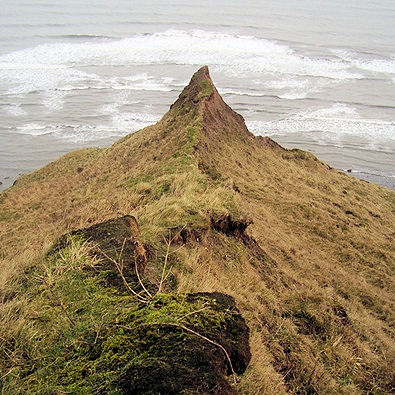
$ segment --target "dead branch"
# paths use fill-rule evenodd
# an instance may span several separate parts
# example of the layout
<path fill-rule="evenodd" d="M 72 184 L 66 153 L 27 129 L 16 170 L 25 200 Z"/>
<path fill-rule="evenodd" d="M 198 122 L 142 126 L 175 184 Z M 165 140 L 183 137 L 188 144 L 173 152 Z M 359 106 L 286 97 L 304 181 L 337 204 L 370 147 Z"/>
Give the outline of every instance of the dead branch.
<path fill-rule="evenodd" d="M 180 321 L 185 318 L 192 315 L 196 314 L 205 310 L 207 310 L 208 307 L 206 306 L 202 308 L 191 312 L 182 316 L 178 318 L 177 317 L 177 321 Z"/>
<path fill-rule="evenodd" d="M 139 283 L 143 289 L 150 299 L 152 299 L 152 294 L 147 290 L 142 281 L 139 274 L 137 262 L 136 256 L 135 258 L 135 269 L 136 273 Z"/>
<path fill-rule="evenodd" d="M 141 293 L 138 293 L 130 286 L 125 277 L 123 274 L 123 268 L 120 263 L 115 260 L 106 254 L 103 250 L 99 249 L 100 252 L 110 261 L 114 264 L 125 286 L 129 291 L 131 293 L 138 298 L 141 302 L 146 303 L 149 301 L 144 297 L 139 294 Z"/>
<path fill-rule="evenodd" d="M 170 273 L 170 270 L 166 275 L 166 270 L 168 262 L 168 260 L 170 252 L 170 248 L 172 243 L 180 234 L 186 227 L 186 225 L 185 225 L 171 238 L 170 230 L 169 233 L 169 238 L 165 240 L 167 246 L 166 251 L 164 263 L 162 270 L 162 273 L 160 282 L 158 288 L 158 292 L 156 293 L 160 293 L 162 291 L 162 287 L 164 282 L 167 278 Z"/>

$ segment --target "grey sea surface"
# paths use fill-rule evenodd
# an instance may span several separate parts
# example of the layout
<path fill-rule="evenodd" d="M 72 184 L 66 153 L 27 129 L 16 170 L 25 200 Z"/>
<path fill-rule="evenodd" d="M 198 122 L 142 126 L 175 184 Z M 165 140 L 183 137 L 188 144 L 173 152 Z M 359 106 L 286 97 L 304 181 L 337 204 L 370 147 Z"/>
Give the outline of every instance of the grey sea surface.
<path fill-rule="evenodd" d="M 2 0 L 0 16 L 0 183 L 0 189 L 7 188 L 20 174 L 32 171 L 65 153 L 82 147 L 107 145 L 125 135 L 157 121 L 168 109 L 197 68 L 208 64 L 214 82 L 227 103 L 244 117 L 250 130 L 257 135 L 269 136 L 285 147 L 309 150 L 322 160 L 339 169 L 351 170 L 351 174 L 395 189 L 395 2 L 391 0 L 283 0 L 279 1 L 247 0 L 242 1 L 228 0 L 191 2 L 186 0 L 116 0 L 61 0 Z"/>

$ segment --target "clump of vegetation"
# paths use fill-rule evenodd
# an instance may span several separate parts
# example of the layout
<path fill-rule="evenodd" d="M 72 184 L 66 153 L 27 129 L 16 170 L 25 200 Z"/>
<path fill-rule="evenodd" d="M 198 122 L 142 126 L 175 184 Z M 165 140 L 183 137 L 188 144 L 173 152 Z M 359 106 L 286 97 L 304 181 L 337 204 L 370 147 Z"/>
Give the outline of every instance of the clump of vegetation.
<path fill-rule="evenodd" d="M 134 283 L 113 282 L 110 286 L 106 280 L 111 270 L 102 271 L 102 263 L 95 253 L 97 247 L 85 241 L 82 235 L 68 236 L 63 249 L 53 249 L 40 266 L 34 269 L 31 275 L 27 291 L 29 298 L 20 308 L 25 320 L 18 334 L 18 343 L 13 342 L 15 328 L 2 328 L 2 393 L 53 393 L 58 392 L 87 393 L 110 392 L 115 393 L 134 392 L 141 393 L 164 392 L 177 388 L 177 392 L 199 388 L 208 391 L 220 384 L 224 388 L 231 388 L 224 375 L 244 372 L 249 360 L 248 330 L 234 303 L 233 299 L 221 294 L 189 294 L 149 293 L 144 285 L 135 279 Z M 114 265 L 111 275 L 123 276 Z M 135 296 L 145 294 L 144 300 Z"/>
<path fill-rule="evenodd" d="M 209 97 L 213 92 L 213 89 L 210 82 L 207 80 L 202 80 L 201 84 L 200 91 L 197 97 L 199 100 L 203 98 Z"/>

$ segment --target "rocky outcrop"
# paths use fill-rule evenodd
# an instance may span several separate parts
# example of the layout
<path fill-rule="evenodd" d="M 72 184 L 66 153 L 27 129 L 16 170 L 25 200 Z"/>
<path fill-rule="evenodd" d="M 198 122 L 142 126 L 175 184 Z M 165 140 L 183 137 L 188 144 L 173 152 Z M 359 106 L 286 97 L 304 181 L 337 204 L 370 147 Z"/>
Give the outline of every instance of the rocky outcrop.
<path fill-rule="evenodd" d="M 219 218 L 211 218 L 212 227 L 216 230 L 225 234 L 231 236 L 239 237 L 244 234 L 246 229 L 249 225 L 253 223 L 253 219 L 246 217 L 235 219 L 228 215 L 226 216 L 223 216 Z"/>
<path fill-rule="evenodd" d="M 107 384 L 106 391 L 128 394 L 180 394 L 184 393 L 225 395 L 237 393 L 231 383 L 246 370 L 251 358 L 249 343 L 249 329 L 236 306 L 235 301 L 231 296 L 221 293 L 195 293 L 191 294 L 161 293 L 144 277 L 136 278 L 136 274 L 142 274 L 148 263 L 146 251 L 141 240 L 138 224 L 134 217 L 128 215 L 118 218 L 114 218 L 87 228 L 76 230 L 61 237 L 48 254 L 48 260 L 56 261 L 57 256 L 63 256 L 75 238 L 89 242 L 92 247 L 90 254 L 100 258 L 99 262 L 93 269 L 87 271 L 86 275 L 105 287 L 106 291 L 98 290 L 105 295 L 109 292 L 121 303 L 125 303 L 127 297 L 126 287 L 138 289 L 144 281 L 152 293 L 136 299 L 136 294 L 128 297 L 136 300 L 126 313 L 109 322 L 101 328 L 101 338 L 90 344 L 86 355 L 87 361 L 82 368 L 76 360 L 75 365 L 78 372 L 83 377 L 85 371 L 96 370 L 96 374 L 105 374 L 117 376 L 117 383 Z M 85 391 L 90 384 L 82 378 L 78 385 L 79 391 Z M 122 262 L 123 268 L 121 274 L 115 262 Z M 238 231 L 228 224 L 229 230 Z"/>
<path fill-rule="evenodd" d="M 137 269 L 140 275 L 144 273 L 147 263 L 147 254 L 142 242 L 138 224 L 136 218 L 130 215 L 115 218 L 84 228 L 73 231 L 61 237 L 54 247 L 55 250 L 64 247 L 67 241 L 70 236 L 80 235 L 87 241 L 92 242 L 93 248 L 92 253 L 99 256 L 103 263 L 107 262 L 110 266 L 114 266 L 112 260 L 121 261 L 126 272 L 133 272 Z"/>
<path fill-rule="evenodd" d="M 233 298 L 227 295 L 219 293 L 198 293 L 185 295 L 167 296 L 156 307 L 165 310 L 168 304 L 175 305 L 175 309 L 186 303 L 191 306 L 205 306 L 194 314 L 190 313 L 187 323 L 182 324 L 182 319 L 175 322 L 153 323 L 141 326 L 131 335 L 137 339 L 144 358 L 131 366 L 122 378 L 122 389 L 124 394 L 178 394 L 183 393 L 206 394 L 236 394 L 235 390 L 230 384 L 226 376 L 243 373 L 249 363 L 251 356 L 249 345 L 249 330 L 237 309 Z"/>

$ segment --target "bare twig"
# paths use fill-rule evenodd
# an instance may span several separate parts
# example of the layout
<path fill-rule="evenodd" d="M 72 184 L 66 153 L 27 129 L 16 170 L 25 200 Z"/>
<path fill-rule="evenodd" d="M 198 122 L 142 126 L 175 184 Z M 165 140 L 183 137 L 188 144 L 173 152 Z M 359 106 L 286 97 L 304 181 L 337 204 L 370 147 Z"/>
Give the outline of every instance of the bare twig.
<path fill-rule="evenodd" d="M 9 369 L 7 373 L 6 373 L 2 376 L 0 378 L 3 379 L 13 371 L 16 369 L 17 369 L 17 367 L 13 367 Z"/>
<path fill-rule="evenodd" d="M 123 301 L 120 301 L 110 308 L 106 313 L 101 316 L 101 320 L 98 329 L 97 328 L 95 339 L 93 344 L 96 344 L 97 340 L 99 339 L 100 333 L 101 330 L 104 325 L 104 320 L 106 316 L 107 316 L 115 310 L 122 302 Z"/>
<path fill-rule="evenodd" d="M 136 256 L 134 260 L 135 262 L 135 269 L 136 273 L 139 283 L 143 289 L 150 299 L 152 299 L 152 297 L 151 293 L 147 290 L 142 281 L 138 270 L 137 260 Z M 125 237 L 124 239 L 121 250 L 118 257 L 118 262 L 119 262 L 123 261 L 121 260 L 124 247 L 125 244 L 127 240 Z"/>
<path fill-rule="evenodd" d="M 291 367 L 285 374 L 284 376 L 283 374 L 283 378 L 282 378 L 284 382 L 285 379 L 292 370 L 293 368 L 291 365 Z"/>
<path fill-rule="evenodd" d="M 121 264 L 114 259 L 107 255 L 104 251 L 100 249 L 100 251 L 107 259 L 113 263 L 118 271 L 125 286 L 128 290 L 142 302 L 147 303 L 148 301 L 145 297 L 141 296 L 139 292 L 138 294 L 132 287 L 131 288 L 125 277 L 123 274 L 123 268 Z"/>
<path fill-rule="evenodd" d="M 172 272 L 172 268 L 169 268 L 169 269 L 166 274 L 163 280 L 164 283 Z"/>
<path fill-rule="evenodd" d="M 143 289 L 150 299 L 152 299 L 152 294 L 147 290 L 142 281 L 139 274 L 137 262 L 136 256 L 135 258 L 135 269 L 136 273 L 139 283 Z"/>
<path fill-rule="evenodd" d="M 208 307 L 206 306 L 198 310 L 193 311 L 178 318 L 177 317 L 177 321 L 181 321 L 183 319 L 187 317 L 198 313 L 202 311 L 207 310 Z"/>
<path fill-rule="evenodd" d="M 147 290 L 142 281 L 138 270 L 137 260 L 135 256 L 135 269 L 136 273 L 139 283 L 143 289 L 150 299 L 152 299 L 152 297 L 151 293 Z M 122 255 L 124 248 L 125 244 L 127 240 L 128 239 L 124 238 L 122 246 L 119 254 L 118 255 L 118 270 L 119 268 L 119 262 L 122 262 Z M 122 273 L 120 273 L 123 277 L 124 279 L 123 272 L 123 270 L 121 270 Z M 128 289 L 130 289 L 130 288 L 128 284 Z M 126 278 L 125 281 L 123 282 L 126 282 Z M 122 266 L 121 269 L 123 269 Z"/>
<path fill-rule="evenodd" d="M 150 326 L 166 326 L 175 327 L 181 329 L 198 337 L 218 347 L 223 351 L 231 369 L 232 374 L 233 378 L 234 384 L 236 384 L 236 375 L 229 355 L 225 348 L 220 344 L 193 330 L 189 328 L 179 324 L 173 323 L 144 323 L 146 324 L 141 324 L 134 327 L 130 327 L 122 325 L 116 324 L 110 326 L 118 327 L 127 330 L 133 331 L 141 327 Z"/>
<path fill-rule="evenodd" d="M 164 262 L 164 266 L 163 264 L 161 279 L 158 288 L 158 293 L 160 293 L 162 289 L 162 287 L 164 280 L 168 259 L 171 243 L 173 239 L 172 238 L 171 240 L 169 235 L 169 240 L 165 242 L 167 243 L 167 247 Z"/>
<path fill-rule="evenodd" d="M 167 247 L 165 256 L 164 265 L 163 264 L 161 279 L 158 288 L 158 292 L 156 293 L 160 293 L 162 291 L 162 287 L 164 282 L 167 278 L 170 273 L 170 270 L 166 275 L 166 270 L 168 262 L 168 260 L 170 252 L 170 248 L 172 243 L 175 239 L 175 238 L 179 236 L 182 231 L 186 228 L 186 225 L 185 225 L 171 238 L 170 230 L 169 233 L 169 238 L 165 239 Z"/>

